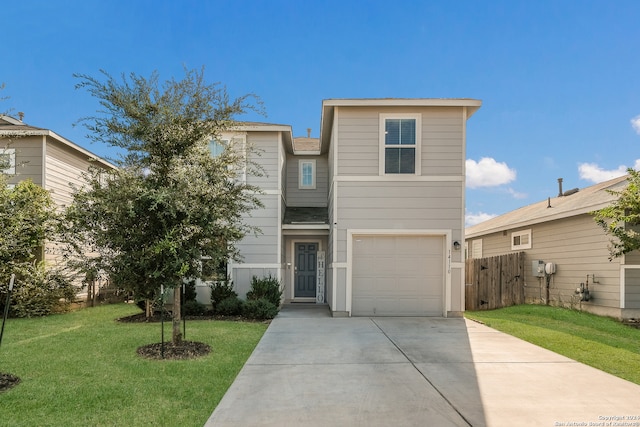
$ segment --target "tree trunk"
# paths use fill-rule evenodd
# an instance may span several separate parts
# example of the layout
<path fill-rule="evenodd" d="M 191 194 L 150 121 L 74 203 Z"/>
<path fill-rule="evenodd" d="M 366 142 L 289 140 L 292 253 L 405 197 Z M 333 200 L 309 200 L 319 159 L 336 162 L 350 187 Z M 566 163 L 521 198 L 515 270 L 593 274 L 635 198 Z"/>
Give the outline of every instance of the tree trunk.
<path fill-rule="evenodd" d="M 153 301 L 149 299 L 145 299 L 145 316 L 147 320 L 147 321 L 152 317 L 153 313 Z"/>
<path fill-rule="evenodd" d="M 174 289 L 174 297 L 172 313 L 172 341 L 173 345 L 180 345 L 182 341 L 181 320 L 181 293 L 182 287 L 177 285 Z"/>

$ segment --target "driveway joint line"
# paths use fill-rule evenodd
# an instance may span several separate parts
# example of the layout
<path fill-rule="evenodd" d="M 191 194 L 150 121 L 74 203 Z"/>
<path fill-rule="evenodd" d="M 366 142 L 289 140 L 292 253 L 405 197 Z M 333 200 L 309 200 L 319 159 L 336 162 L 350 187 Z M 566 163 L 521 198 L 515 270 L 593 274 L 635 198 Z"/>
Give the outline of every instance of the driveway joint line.
<path fill-rule="evenodd" d="M 382 328 L 373 318 L 369 318 L 372 322 L 381 332 L 396 348 L 407 360 L 413 367 L 431 386 L 444 400 L 469 426 L 474 426 L 458 409 L 440 390 L 436 385 L 429 380 L 429 378 L 418 369 L 416 365 L 400 347 L 396 343 Z"/>

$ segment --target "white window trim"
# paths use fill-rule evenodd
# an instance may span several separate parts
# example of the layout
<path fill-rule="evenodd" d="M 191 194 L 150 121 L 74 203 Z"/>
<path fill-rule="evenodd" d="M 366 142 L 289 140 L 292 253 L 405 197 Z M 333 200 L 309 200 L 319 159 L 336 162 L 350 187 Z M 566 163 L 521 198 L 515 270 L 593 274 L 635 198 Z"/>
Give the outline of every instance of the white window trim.
<path fill-rule="evenodd" d="M 298 188 L 303 190 L 306 189 L 316 189 L 316 159 L 299 159 L 298 169 L 299 173 Z M 303 185 L 303 164 L 311 164 L 312 170 L 312 181 L 311 185 Z"/>
<path fill-rule="evenodd" d="M 530 228 L 526 230 L 522 230 L 511 233 L 511 250 L 531 249 L 532 245 L 532 233 Z M 514 244 L 515 237 L 521 237 L 523 236 L 527 236 L 527 243 L 523 244 L 517 244 L 519 245 Z"/>
<path fill-rule="evenodd" d="M 421 141 L 422 133 L 421 114 L 404 114 L 396 113 L 392 114 L 384 113 L 379 114 L 379 176 L 421 176 Z M 415 147 L 415 174 L 385 174 L 385 138 L 386 120 L 388 119 L 414 119 L 416 122 Z"/>
<path fill-rule="evenodd" d="M 0 173 L 1 172 L 8 175 L 15 175 L 16 164 L 15 153 L 15 149 L 13 148 L 6 148 L 2 150 L 1 149 L 0 154 L 9 156 L 9 165 L 8 167 L 4 169 L 0 169 Z"/>
<path fill-rule="evenodd" d="M 248 172 L 247 167 L 247 133 L 245 132 L 231 133 L 225 132 L 216 139 L 226 145 L 225 150 L 229 147 L 239 150 L 239 152 L 244 157 L 244 161 L 237 173 L 237 180 L 246 185 Z"/>

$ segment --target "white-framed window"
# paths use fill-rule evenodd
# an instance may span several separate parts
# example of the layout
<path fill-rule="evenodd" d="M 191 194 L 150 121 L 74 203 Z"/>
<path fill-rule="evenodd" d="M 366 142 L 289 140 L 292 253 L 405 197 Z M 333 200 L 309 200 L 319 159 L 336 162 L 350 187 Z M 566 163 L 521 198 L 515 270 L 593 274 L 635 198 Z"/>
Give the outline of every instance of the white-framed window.
<path fill-rule="evenodd" d="M 15 149 L 11 148 L 6 148 L 4 149 L 0 149 L 0 172 L 9 175 L 15 175 Z"/>
<path fill-rule="evenodd" d="M 477 239 L 472 241 L 472 247 L 471 258 L 477 259 L 482 258 L 482 246 L 483 244 L 482 239 Z"/>
<path fill-rule="evenodd" d="M 530 249 L 532 246 L 532 238 L 531 229 L 526 230 L 522 230 L 515 232 L 511 232 L 511 249 L 513 250 Z"/>
<path fill-rule="evenodd" d="M 219 138 L 212 138 L 209 142 L 208 146 L 211 154 L 214 158 L 221 156 L 226 149 L 236 150 L 234 151 L 243 158 L 239 161 L 237 173 L 237 178 L 240 182 L 245 183 L 247 182 L 247 143 L 246 134 L 241 133 L 237 134 L 228 133 L 220 136 Z"/>
<path fill-rule="evenodd" d="M 223 152 L 226 145 L 227 147 L 229 143 L 229 139 L 211 139 L 209 142 L 209 150 L 212 156 L 215 157 L 219 157 Z"/>
<path fill-rule="evenodd" d="M 299 162 L 299 189 L 316 189 L 316 159 L 308 159 L 304 160 L 300 159 Z"/>
<path fill-rule="evenodd" d="M 420 175 L 420 144 L 421 115 L 393 114 L 380 114 L 380 175 L 406 174 L 415 175 Z"/>

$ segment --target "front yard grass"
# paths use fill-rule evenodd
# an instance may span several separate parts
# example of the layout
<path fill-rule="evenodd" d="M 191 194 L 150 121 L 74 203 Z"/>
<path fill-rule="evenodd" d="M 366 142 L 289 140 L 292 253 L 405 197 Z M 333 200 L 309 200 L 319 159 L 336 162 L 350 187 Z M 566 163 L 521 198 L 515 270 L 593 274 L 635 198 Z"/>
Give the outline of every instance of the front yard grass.
<path fill-rule="evenodd" d="M 139 346 L 160 341 L 160 323 L 119 323 L 115 319 L 140 312 L 136 306 L 124 304 L 102 306 L 65 314 L 33 319 L 9 319 L 0 351 L 0 371 L 21 377 L 20 384 L 0 394 L 0 426 L 203 426 L 257 344 L 268 325 L 261 323 L 202 320 L 187 321 L 186 340 L 208 343 L 213 350 L 205 357 L 188 360 L 151 360 L 142 358 L 135 353 Z M 165 339 L 170 339 L 170 325 L 165 323 Z"/>
<path fill-rule="evenodd" d="M 640 330 L 622 324 L 616 320 L 570 309 L 538 305 L 520 305 L 495 310 L 466 312 L 465 317 L 482 322 L 493 328 L 588 365 L 640 385 Z"/>

